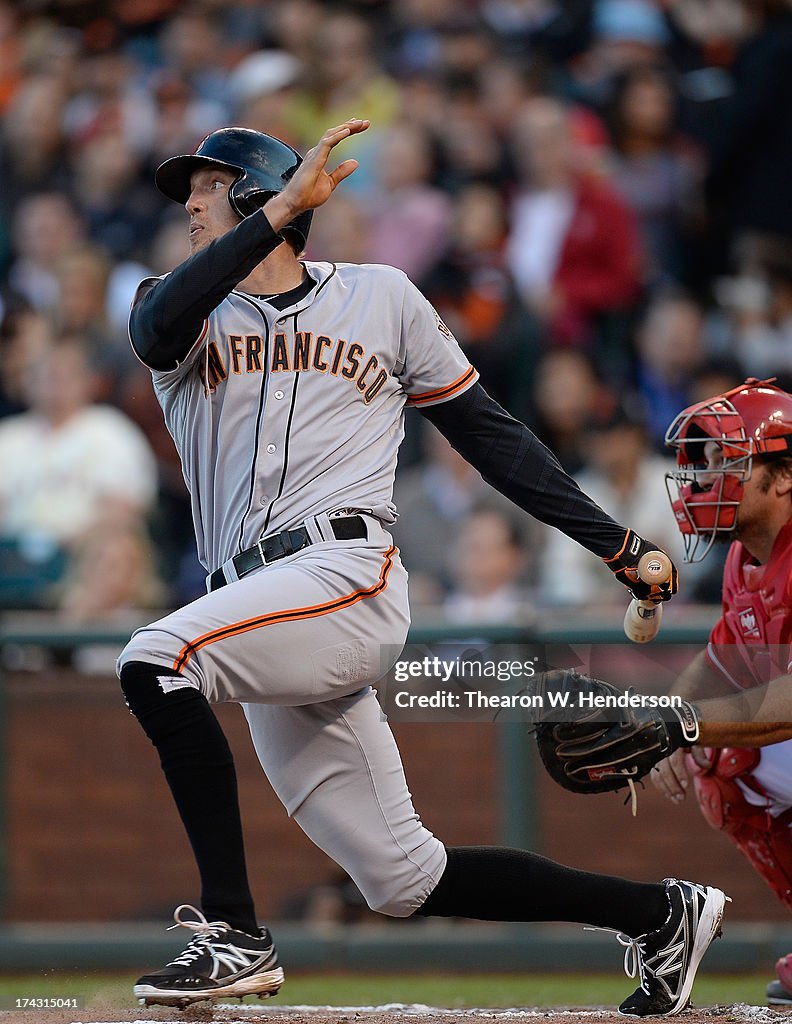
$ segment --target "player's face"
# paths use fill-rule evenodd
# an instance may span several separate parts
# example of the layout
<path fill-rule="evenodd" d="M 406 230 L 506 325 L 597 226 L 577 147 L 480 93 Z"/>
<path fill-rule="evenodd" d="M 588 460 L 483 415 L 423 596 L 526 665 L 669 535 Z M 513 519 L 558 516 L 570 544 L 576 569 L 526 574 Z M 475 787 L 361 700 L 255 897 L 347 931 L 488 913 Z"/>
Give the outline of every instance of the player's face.
<path fill-rule="evenodd" d="M 771 491 L 772 476 L 769 467 L 754 460 L 750 477 L 744 484 L 742 497 L 737 512 L 735 535 L 746 543 L 746 539 L 755 533 L 763 533 L 767 530 L 772 518 L 774 495 Z"/>
<path fill-rule="evenodd" d="M 751 475 L 743 484 L 742 492 L 732 536 L 742 539 L 744 543 L 752 538 L 755 533 L 764 531 L 768 521 L 769 468 L 753 459 Z M 722 470 L 724 463 L 722 448 L 715 441 L 706 442 L 704 451 L 708 469 L 715 471 Z M 709 482 L 714 483 L 716 478 L 714 473 Z"/>
<path fill-rule="evenodd" d="M 704 448 L 704 456 L 706 460 L 708 470 L 712 471 L 712 476 L 703 477 L 701 481 L 702 486 L 711 486 L 715 481 L 717 472 L 722 470 L 724 459 L 721 445 L 714 441 L 706 441 Z"/>
<path fill-rule="evenodd" d="M 197 252 L 235 226 L 240 221 L 228 202 L 228 190 L 235 180 L 235 173 L 220 167 L 207 167 L 194 172 L 191 178 L 191 193 L 185 205 L 186 210 L 190 215 L 189 243 L 191 253 Z"/>

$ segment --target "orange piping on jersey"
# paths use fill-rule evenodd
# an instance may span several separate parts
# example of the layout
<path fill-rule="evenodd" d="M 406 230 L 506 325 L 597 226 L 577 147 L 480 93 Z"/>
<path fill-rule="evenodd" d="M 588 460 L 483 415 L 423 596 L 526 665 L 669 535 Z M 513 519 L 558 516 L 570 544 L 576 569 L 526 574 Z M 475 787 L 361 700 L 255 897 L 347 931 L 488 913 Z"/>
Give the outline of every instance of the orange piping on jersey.
<path fill-rule="evenodd" d="M 458 378 L 447 386 L 433 391 L 411 396 L 407 399 L 407 405 L 411 406 L 423 404 L 427 402 L 450 398 L 469 383 L 477 376 L 477 372 L 473 366 L 469 366 L 467 370 Z"/>
<path fill-rule="evenodd" d="M 362 600 L 377 596 L 388 586 L 388 577 L 393 564 L 393 555 L 397 550 L 396 546 L 392 546 L 383 554 L 383 565 L 377 582 L 369 588 L 358 590 L 329 602 L 303 608 L 287 609 L 231 624 L 203 635 L 187 644 L 182 648 L 173 664 L 173 671 L 181 672 L 194 653 L 204 647 L 221 640 L 273 624 L 312 618 L 328 614 L 351 606 Z"/>

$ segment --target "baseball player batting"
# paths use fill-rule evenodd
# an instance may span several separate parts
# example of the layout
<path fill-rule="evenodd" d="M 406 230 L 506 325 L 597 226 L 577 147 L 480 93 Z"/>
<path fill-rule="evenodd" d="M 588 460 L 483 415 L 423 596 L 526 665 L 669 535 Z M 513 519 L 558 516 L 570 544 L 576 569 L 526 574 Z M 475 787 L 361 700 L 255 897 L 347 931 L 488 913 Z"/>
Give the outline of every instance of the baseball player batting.
<path fill-rule="evenodd" d="M 224 700 L 242 703 L 261 765 L 284 806 L 312 840 L 351 875 L 372 909 L 394 916 L 435 915 L 497 920 L 567 920 L 613 929 L 633 952 L 641 983 L 620 1007 L 625 1014 L 678 1013 L 687 1003 L 697 966 L 719 928 L 725 896 L 716 888 L 673 879 L 651 884 L 585 873 L 520 850 L 485 847 L 448 848 L 423 825 L 412 805 L 397 748 L 372 687 L 389 666 L 381 664 L 382 647 L 399 651 L 408 631 L 407 576 L 387 529 L 396 516 L 391 494 L 406 405 L 417 407 L 495 487 L 536 517 L 559 528 L 604 560 L 638 600 L 666 600 L 677 583 L 645 584 L 636 565 L 653 546 L 610 519 L 568 476 L 529 430 L 490 399 L 448 328 L 404 274 L 391 268 L 301 261 L 312 213 L 358 165 L 352 159 L 326 170 L 333 147 L 369 126 L 357 118 L 328 130 L 304 159 L 278 139 L 239 127 L 214 131 L 192 153 L 167 160 L 156 170 L 156 185 L 188 211 L 191 256 L 172 273 L 140 284 L 129 319 L 132 348 L 148 367 L 189 486 L 199 555 L 207 573 L 207 595 L 135 632 L 118 661 L 127 704 L 156 748 L 201 873 L 201 909 L 181 905 L 174 920 L 193 934 L 182 954 L 134 985 L 141 1001 L 182 1006 L 207 998 L 276 994 L 284 979 L 271 934 L 257 922 L 247 877 L 233 758 L 210 704 Z"/>

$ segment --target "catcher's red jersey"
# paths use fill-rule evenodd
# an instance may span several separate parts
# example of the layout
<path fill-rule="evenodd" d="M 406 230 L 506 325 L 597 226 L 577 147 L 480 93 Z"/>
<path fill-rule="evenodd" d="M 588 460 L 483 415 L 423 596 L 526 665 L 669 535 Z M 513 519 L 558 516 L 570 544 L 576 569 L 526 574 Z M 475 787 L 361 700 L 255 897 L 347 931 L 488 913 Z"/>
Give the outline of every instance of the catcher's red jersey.
<path fill-rule="evenodd" d="M 735 541 L 729 550 L 723 576 L 723 613 L 711 632 L 707 654 L 711 664 L 742 688 L 764 684 L 790 670 L 790 646 L 792 642 L 792 519 L 778 533 L 770 559 L 765 565 L 756 565 L 742 543 Z"/>

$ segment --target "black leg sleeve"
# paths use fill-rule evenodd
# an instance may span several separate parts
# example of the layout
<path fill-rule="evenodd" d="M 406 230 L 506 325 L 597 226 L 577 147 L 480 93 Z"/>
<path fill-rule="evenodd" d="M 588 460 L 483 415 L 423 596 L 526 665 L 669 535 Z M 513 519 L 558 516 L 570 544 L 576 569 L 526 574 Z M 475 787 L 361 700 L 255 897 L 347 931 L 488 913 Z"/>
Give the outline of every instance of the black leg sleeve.
<path fill-rule="evenodd" d="M 172 669 L 139 662 L 129 662 L 121 670 L 121 685 L 130 709 L 159 753 L 162 767 L 190 841 L 200 874 L 202 889 L 202 909 L 208 920 L 224 920 L 232 927 L 250 934 L 258 934 L 253 901 L 248 882 L 234 762 L 227 740 L 206 698 L 191 685 L 164 692 L 157 679 L 158 675 L 174 678 Z"/>
<path fill-rule="evenodd" d="M 457 847 L 447 849 L 448 863 L 439 883 L 416 913 L 425 916 L 455 916 L 486 920 L 521 921 L 568 921 L 615 929 L 633 937 L 658 928 L 667 920 L 670 909 L 664 885 L 640 883 L 616 877 L 595 874 L 566 867 L 531 852 L 499 847 Z"/>

